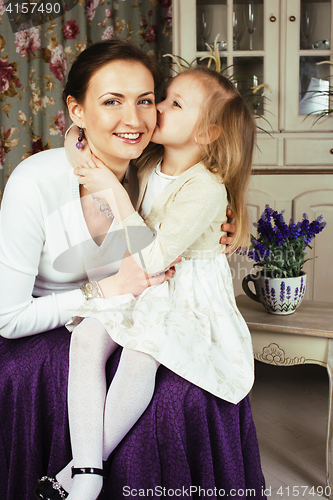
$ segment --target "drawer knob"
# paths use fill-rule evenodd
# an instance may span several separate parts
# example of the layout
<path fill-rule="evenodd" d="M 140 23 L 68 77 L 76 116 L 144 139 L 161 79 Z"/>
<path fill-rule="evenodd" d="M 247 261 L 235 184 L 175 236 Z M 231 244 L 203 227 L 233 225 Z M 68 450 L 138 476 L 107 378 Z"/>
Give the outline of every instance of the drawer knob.
<path fill-rule="evenodd" d="M 292 22 L 295 22 L 296 21 L 296 17 L 294 16 L 290 16 L 289 20 Z"/>
<path fill-rule="evenodd" d="M 333 147 L 331 150 L 330 148 L 330 153 L 333 154 Z"/>
<path fill-rule="evenodd" d="M 270 18 L 271 23 L 272 22 L 275 22 L 276 20 L 276 16 L 272 15 Z"/>

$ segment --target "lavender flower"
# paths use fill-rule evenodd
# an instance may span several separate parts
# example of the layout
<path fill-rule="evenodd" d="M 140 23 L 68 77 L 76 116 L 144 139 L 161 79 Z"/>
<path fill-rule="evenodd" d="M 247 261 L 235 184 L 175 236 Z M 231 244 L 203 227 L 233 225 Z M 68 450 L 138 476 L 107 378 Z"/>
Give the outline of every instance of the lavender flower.
<path fill-rule="evenodd" d="M 282 281 L 280 287 L 280 301 L 283 302 L 285 297 L 285 283 L 286 282 Z"/>
<path fill-rule="evenodd" d="M 269 300 L 270 297 L 269 281 L 268 279 L 267 279 L 265 279 L 265 285 L 266 295 Z"/>
<path fill-rule="evenodd" d="M 291 240 L 299 238 L 300 236 L 301 230 L 300 232 L 300 227 L 294 223 L 293 219 L 290 219 L 289 226 L 288 224 L 289 234 L 289 239 Z"/>
<path fill-rule="evenodd" d="M 302 295 L 303 288 L 303 284 L 304 280 L 302 276 L 301 278 L 300 291 L 300 295 Z"/>
<path fill-rule="evenodd" d="M 267 205 L 255 226 L 257 230 L 257 237 L 251 236 L 251 247 L 248 253 L 249 258 L 253 259 L 255 262 L 254 266 L 257 266 L 264 270 L 266 275 L 274 277 L 291 277 L 300 276 L 306 259 L 306 248 L 310 246 L 312 239 L 323 230 L 326 225 L 321 215 L 310 223 L 307 214 L 304 213 L 301 221 L 296 223 L 292 218 L 287 225 L 283 216 L 283 211 L 279 213 Z"/>

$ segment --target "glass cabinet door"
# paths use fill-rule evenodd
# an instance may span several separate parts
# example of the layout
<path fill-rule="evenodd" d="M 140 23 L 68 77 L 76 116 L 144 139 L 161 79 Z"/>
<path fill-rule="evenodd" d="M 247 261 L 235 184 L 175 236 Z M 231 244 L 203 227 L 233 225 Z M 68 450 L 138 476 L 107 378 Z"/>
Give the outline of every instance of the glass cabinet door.
<path fill-rule="evenodd" d="M 333 17 L 332 0 L 173 0 L 174 10 L 174 53 L 181 56 L 190 62 L 196 59 L 199 64 L 207 64 L 207 59 L 201 60 L 217 43 L 222 70 L 232 77 L 240 91 L 245 95 L 256 114 L 263 117 L 258 119 L 258 125 L 271 132 L 332 131 L 332 118 L 317 121 L 320 112 L 333 107 L 328 94 L 333 88 L 331 77 L 333 73 L 333 66 L 327 63 L 332 62 L 332 21 Z M 262 87 L 255 95 L 252 88 L 262 84 L 269 85 L 271 92 L 267 91 L 264 97 Z"/>
<path fill-rule="evenodd" d="M 195 0 L 196 33 L 195 46 L 196 51 L 195 56 L 199 64 L 207 64 L 209 59 L 202 59 L 214 49 L 214 41 L 218 48 L 222 71 L 230 76 L 239 90 L 248 102 L 259 119 L 257 124 L 270 131 L 278 131 L 278 79 L 279 7 L 279 0 Z M 272 92 L 263 86 L 254 93 L 254 88 L 263 84 L 268 84 Z"/>
<path fill-rule="evenodd" d="M 264 0 L 196 0 L 196 23 L 197 51 L 207 51 L 207 44 L 212 45 L 217 35 L 220 46 L 220 51 L 228 51 L 229 34 L 232 42 L 229 50 L 237 51 L 258 50 L 264 50 Z M 228 22 L 230 16 L 232 22 Z"/>
<path fill-rule="evenodd" d="M 332 130 L 331 120 L 317 120 L 319 114 L 331 107 L 328 93 L 330 88 L 330 77 L 332 73 L 332 66 L 328 63 L 331 59 L 332 27 L 332 9 L 331 0 L 288 0 L 286 20 L 287 49 L 286 60 L 286 105 L 287 111 L 281 125 L 283 130 L 291 131 L 306 130 Z"/>

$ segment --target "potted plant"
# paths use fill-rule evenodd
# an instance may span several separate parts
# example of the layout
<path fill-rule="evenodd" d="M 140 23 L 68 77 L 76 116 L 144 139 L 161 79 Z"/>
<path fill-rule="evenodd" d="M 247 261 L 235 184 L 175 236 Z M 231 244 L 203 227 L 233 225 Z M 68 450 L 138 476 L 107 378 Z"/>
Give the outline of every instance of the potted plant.
<path fill-rule="evenodd" d="M 251 247 L 247 254 L 255 262 L 254 267 L 260 271 L 255 275 L 250 274 L 244 278 L 242 283 L 243 289 L 249 297 L 262 303 L 271 314 L 290 314 L 294 312 L 304 297 L 306 282 L 306 275 L 303 270 L 303 265 L 310 258 L 306 258 L 306 249 L 311 248 L 310 243 L 315 236 L 322 231 L 326 224 L 319 215 L 313 222 L 309 222 L 307 215 L 303 214 L 302 220 L 296 223 L 291 218 L 288 225 L 284 220 L 283 212 L 277 212 L 267 205 L 258 222 L 253 224 L 257 229 L 257 236 L 251 236 Z M 256 294 L 250 290 L 248 285 L 250 281 L 254 283 Z"/>

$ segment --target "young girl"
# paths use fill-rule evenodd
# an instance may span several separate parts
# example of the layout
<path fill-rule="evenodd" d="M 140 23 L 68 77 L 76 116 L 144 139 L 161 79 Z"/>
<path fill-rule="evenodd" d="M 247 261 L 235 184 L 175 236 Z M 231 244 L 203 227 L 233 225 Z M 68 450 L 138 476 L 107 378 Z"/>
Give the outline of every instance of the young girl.
<path fill-rule="evenodd" d="M 233 208 L 238 229 L 233 248 L 247 245 L 248 229 L 246 206 L 246 192 L 250 176 L 255 130 L 253 118 L 242 98 L 229 80 L 209 69 L 197 67 L 174 78 L 167 90 L 166 99 L 158 105 L 157 125 L 152 137 L 153 142 L 164 146 L 164 150 L 147 151 L 141 159 L 139 172 L 140 192 L 136 212 L 120 180 L 102 162 L 94 157 L 95 168 L 75 168 L 80 183 L 99 200 L 103 200 L 105 209 L 113 216 L 117 225 L 114 229 L 140 267 L 148 274 L 157 274 L 170 266 L 178 256 L 183 255 L 171 280 L 145 290 L 140 296 L 125 295 L 104 299 L 102 290 L 94 282 L 90 286 L 88 299 L 68 325 L 73 330 L 71 346 L 70 384 L 75 379 L 77 397 L 74 405 L 69 398 L 70 417 L 77 430 L 71 437 L 74 457 L 73 482 L 68 499 L 95 500 L 101 488 L 101 465 L 143 413 L 152 398 L 157 368 L 162 364 L 189 381 L 223 399 L 236 404 L 247 395 L 253 384 L 253 357 L 250 333 L 235 304 L 231 275 L 222 245 L 215 243 L 219 240 L 221 220 L 225 219 L 227 204 Z M 94 359 L 91 353 L 96 347 L 97 338 L 106 330 L 108 339 L 98 344 L 101 351 L 110 343 L 103 364 L 118 344 L 124 347 L 118 369 L 105 399 L 105 408 L 95 403 L 105 391 L 105 375 L 91 385 L 87 376 Z M 112 96 L 110 106 L 122 106 L 121 97 Z M 118 134 L 125 140 L 136 140 L 137 134 Z M 79 113 L 73 111 L 71 119 L 78 124 Z M 66 476 L 59 473 L 58 480 Z"/>

